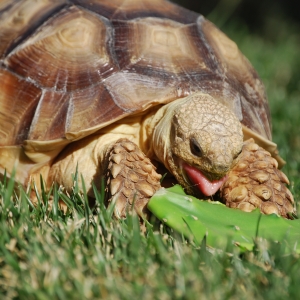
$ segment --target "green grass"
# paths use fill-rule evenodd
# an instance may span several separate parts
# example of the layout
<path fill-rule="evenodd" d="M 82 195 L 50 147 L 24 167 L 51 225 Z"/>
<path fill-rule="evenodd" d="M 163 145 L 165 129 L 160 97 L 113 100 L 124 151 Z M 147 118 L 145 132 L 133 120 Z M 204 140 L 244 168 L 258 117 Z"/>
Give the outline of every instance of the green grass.
<path fill-rule="evenodd" d="M 12 189 L 1 184 L 0 191 L 1 198 L 0 227 L 0 289 L 1 299 L 131 299 L 198 299 L 200 294 L 202 299 L 281 299 L 298 295 L 299 266 L 297 254 L 286 256 L 278 244 L 257 240 L 255 250 L 241 255 L 236 247 L 229 242 L 226 248 L 221 251 L 205 248 L 205 239 L 200 247 L 190 244 L 158 223 L 153 228 L 149 227 L 146 234 L 141 234 L 138 219 L 130 214 L 126 220 L 117 221 L 112 218 L 112 211 L 104 209 L 102 196 L 97 192 L 97 213 L 88 208 L 86 199 L 75 190 L 69 197 L 69 211 L 65 216 L 58 208 L 57 201 L 63 194 L 54 188 L 52 211 L 44 205 L 29 210 L 27 194 L 22 193 L 15 204 L 10 201 Z"/>
<path fill-rule="evenodd" d="M 86 198 L 78 193 L 75 186 L 74 192 L 68 198 L 55 188 L 52 194 L 52 209 L 48 210 L 46 205 L 41 204 L 35 208 L 30 205 L 27 195 L 23 192 L 15 196 L 17 202 L 12 202 L 13 186 L 11 182 L 2 182 L 0 186 L 0 299 L 7 299 L 213 299 L 295 299 L 299 298 L 300 263 L 298 254 L 285 255 L 279 244 L 257 240 L 255 250 L 242 254 L 228 241 L 227 248 L 219 250 L 207 248 L 203 240 L 201 247 L 190 244 L 167 228 L 157 223 L 149 227 L 146 233 L 141 234 L 137 217 L 129 215 L 126 220 L 116 221 L 111 217 L 112 212 L 103 208 L 102 194 L 97 193 L 97 210 L 88 207 Z M 246 29 L 232 24 L 223 29 L 235 41 L 257 69 L 267 88 L 273 119 L 273 135 L 283 157 L 288 161 L 284 169 L 291 181 L 291 189 L 297 202 L 300 198 L 300 138 L 299 134 L 300 122 L 299 114 L 300 102 L 300 59 L 299 54 L 300 40 L 291 26 L 278 30 L 278 36 L 270 39 L 248 34 Z M 65 216 L 58 208 L 58 197 L 63 197 L 69 208 Z M 48 202 L 49 196 L 45 194 L 40 197 Z"/>

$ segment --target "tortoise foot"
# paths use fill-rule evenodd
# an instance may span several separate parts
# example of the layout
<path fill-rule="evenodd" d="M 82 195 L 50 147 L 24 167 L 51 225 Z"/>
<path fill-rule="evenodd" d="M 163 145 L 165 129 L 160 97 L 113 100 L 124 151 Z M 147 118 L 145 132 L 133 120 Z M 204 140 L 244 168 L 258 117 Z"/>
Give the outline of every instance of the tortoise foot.
<path fill-rule="evenodd" d="M 238 208 L 244 211 L 250 212 L 256 208 L 260 209 L 263 214 L 270 214 L 274 213 L 282 216 L 286 218 L 291 218 L 291 214 L 295 213 L 294 202 L 293 196 L 286 186 L 290 182 L 285 174 L 277 169 L 278 165 L 276 160 L 271 157 L 270 153 L 257 145 L 252 138 L 244 142 L 243 150 L 238 162 L 228 175 L 228 179 L 221 189 L 221 196 L 228 207 L 234 208 Z"/>
<path fill-rule="evenodd" d="M 148 215 L 147 204 L 151 196 L 161 187 L 160 183 L 161 175 L 157 174 L 155 166 L 151 162 L 139 148 L 136 144 L 126 139 L 119 139 L 108 152 L 108 165 L 106 175 L 106 191 L 109 205 L 112 201 L 116 201 L 114 213 L 117 218 L 122 218 L 126 217 L 126 213 L 131 210 L 132 205 L 139 216 L 147 217 Z"/>

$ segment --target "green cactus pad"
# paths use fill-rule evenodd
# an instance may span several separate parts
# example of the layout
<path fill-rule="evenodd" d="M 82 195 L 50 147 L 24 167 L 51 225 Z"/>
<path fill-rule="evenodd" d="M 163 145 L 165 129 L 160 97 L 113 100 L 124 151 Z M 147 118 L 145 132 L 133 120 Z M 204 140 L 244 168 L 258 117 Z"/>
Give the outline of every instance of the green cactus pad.
<path fill-rule="evenodd" d="M 153 214 L 167 225 L 183 235 L 187 238 L 193 240 L 196 244 L 200 244 L 205 235 L 207 245 L 216 248 L 223 247 L 228 243 L 228 239 L 234 244 L 243 249 L 253 250 L 254 242 L 256 237 L 264 238 L 270 241 L 274 241 L 284 245 L 285 251 L 290 253 L 295 251 L 300 253 L 300 220 L 288 220 L 276 215 L 263 215 L 257 210 L 249 213 L 234 209 L 229 208 L 219 202 L 204 201 L 185 194 L 181 186 L 177 185 L 169 189 L 162 188 L 156 192 L 149 202 L 148 207 Z"/>

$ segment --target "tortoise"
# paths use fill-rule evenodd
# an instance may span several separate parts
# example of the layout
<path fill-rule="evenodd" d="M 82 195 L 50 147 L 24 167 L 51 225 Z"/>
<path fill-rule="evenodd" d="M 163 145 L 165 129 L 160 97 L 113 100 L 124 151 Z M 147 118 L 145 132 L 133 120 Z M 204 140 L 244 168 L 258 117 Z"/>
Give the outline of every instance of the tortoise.
<path fill-rule="evenodd" d="M 114 214 L 118 218 L 125 217 L 129 207 L 133 206 L 139 215 L 147 214 L 147 204 L 150 198 L 161 186 L 161 175 L 156 167 L 162 164 L 189 193 L 207 199 L 219 197 L 227 206 L 248 211 L 258 208 L 265 214 L 275 213 L 287 218 L 295 212 L 293 196 L 286 186 L 288 179 L 279 169 L 284 163 L 278 153 L 276 144 L 272 142 L 270 112 L 264 86 L 256 71 L 232 41 L 214 25 L 201 15 L 164 0 L 25 0 L 17 1 L 7 0 L 0 3 L 0 172 L 9 176 L 16 168 L 15 179 L 26 187 L 38 182 L 41 174 L 48 188 L 54 183 L 64 186 L 67 192 L 73 188 L 72 175 L 78 165 L 78 171 L 84 179 L 88 195 L 94 197 L 92 183 L 99 189 L 101 178 L 105 178 L 108 205 L 115 198 Z"/>

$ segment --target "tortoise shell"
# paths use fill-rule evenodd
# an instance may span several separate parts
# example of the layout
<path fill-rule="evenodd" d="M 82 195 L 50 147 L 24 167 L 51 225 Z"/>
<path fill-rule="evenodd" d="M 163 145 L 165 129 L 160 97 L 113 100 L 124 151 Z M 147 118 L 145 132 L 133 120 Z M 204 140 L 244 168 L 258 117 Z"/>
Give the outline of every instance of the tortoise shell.
<path fill-rule="evenodd" d="M 132 114 L 140 113 L 156 105 L 167 103 L 196 91 L 201 91 L 210 94 L 230 108 L 243 124 L 264 138 L 271 140 L 269 107 L 262 84 L 255 70 L 230 39 L 201 15 L 187 10 L 169 2 L 161 0 L 35 0 L 21 1 L 3 0 L 0 4 L 0 146 L 14 146 L 35 143 L 56 143 L 63 140 L 69 142 L 86 136 L 120 119 Z"/>

